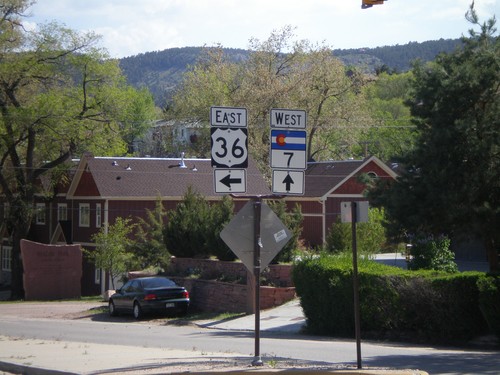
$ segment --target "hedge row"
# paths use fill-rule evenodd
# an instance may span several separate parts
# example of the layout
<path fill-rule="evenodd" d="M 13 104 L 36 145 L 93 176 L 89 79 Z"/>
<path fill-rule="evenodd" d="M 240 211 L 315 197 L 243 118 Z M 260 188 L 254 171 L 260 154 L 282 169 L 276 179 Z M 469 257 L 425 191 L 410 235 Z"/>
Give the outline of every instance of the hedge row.
<path fill-rule="evenodd" d="M 434 343 L 453 343 L 464 342 L 488 332 L 496 333 L 500 338 L 500 279 L 477 272 L 470 272 L 447 274 L 430 271 L 408 271 L 367 260 L 360 260 L 358 265 L 361 329 L 363 338 L 385 338 Z M 293 267 L 293 279 L 307 322 L 308 329 L 311 333 L 344 337 L 352 337 L 354 333 L 354 322 L 352 260 L 347 257 L 324 255 L 302 260 Z"/>

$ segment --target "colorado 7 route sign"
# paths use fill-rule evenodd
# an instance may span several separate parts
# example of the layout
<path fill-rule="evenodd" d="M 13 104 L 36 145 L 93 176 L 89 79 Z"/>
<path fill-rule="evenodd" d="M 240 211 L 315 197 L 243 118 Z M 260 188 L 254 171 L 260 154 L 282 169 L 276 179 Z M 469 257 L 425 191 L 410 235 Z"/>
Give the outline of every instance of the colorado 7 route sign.
<path fill-rule="evenodd" d="M 301 169 L 302 170 L 306 169 L 306 131 L 282 129 L 271 129 L 271 168 Z"/>

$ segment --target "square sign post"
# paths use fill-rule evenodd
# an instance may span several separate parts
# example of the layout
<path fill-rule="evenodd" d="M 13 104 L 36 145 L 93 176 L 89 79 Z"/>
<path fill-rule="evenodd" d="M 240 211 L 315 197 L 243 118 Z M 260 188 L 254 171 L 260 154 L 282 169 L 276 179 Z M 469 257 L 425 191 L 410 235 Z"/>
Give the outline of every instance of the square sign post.
<path fill-rule="evenodd" d="M 360 317 L 359 286 L 357 255 L 357 245 L 356 222 L 368 222 L 368 201 L 352 202 L 341 202 L 341 222 L 351 222 L 352 234 L 353 267 L 353 282 L 355 331 L 357 355 L 357 365 L 358 369 L 362 368 L 361 346 Z"/>
<path fill-rule="evenodd" d="M 256 366 L 262 366 L 263 364 L 260 355 L 260 276 L 261 270 L 267 266 L 292 237 L 292 233 L 288 230 L 277 216 L 265 202 L 262 202 L 262 197 L 259 196 L 248 202 L 232 219 L 223 229 L 220 234 L 222 239 L 244 264 L 253 277 L 254 289 L 255 336 L 255 355 L 251 365 Z"/>

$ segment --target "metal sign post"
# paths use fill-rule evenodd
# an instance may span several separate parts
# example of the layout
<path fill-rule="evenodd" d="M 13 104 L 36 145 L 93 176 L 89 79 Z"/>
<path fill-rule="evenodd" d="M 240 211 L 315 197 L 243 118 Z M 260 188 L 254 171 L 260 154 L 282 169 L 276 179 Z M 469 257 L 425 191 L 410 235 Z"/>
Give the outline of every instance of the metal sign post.
<path fill-rule="evenodd" d="M 255 304 L 255 355 L 251 366 L 262 366 L 263 364 L 260 354 L 260 282 L 261 262 L 261 258 L 260 254 L 262 245 L 260 230 L 261 220 L 261 207 L 262 201 L 260 197 L 258 197 L 253 201 L 254 213 L 254 273 L 253 271 L 255 286 L 254 290 Z"/>
<path fill-rule="evenodd" d="M 357 358 L 357 368 L 362 369 L 361 346 L 360 319 L 359 287 L 357 255 L 356 225 L 357 221 L 357 202 L 351 202 L 352 231 L 352 240 L 353 262 L 353 280 L 354 302 L 355 333 L 356 340 Z"/>

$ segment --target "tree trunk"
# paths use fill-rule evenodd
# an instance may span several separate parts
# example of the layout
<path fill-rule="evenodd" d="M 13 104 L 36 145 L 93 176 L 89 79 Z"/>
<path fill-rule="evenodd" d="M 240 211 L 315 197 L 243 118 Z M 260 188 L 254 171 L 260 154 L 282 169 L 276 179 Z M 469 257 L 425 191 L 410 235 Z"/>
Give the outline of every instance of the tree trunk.
<path fill-rule="evenodd" d="M 24 298 L 23 275 L 23 265 L 21 255 L 20 247 L 20 243 L 22 236 L 18 230 L 14 229 L 12 237 L 13 241 L 12 248 L 11 283 L 11 300 L 18 300 Z"/>
<path fill-rule="evenodd" d="M 23 299 L 24 297 L 23 273 L 24 271 L 21 254 L 20 243 L 22 239 L 26 239 L 30 229 L 32 217 L 32 212 L 31 208 L 33 204 L 32 200 L 27 203 L 18 198 L 15 202 L 13 202 L 15 209 L 11 212 L 10 221 L 12 229 L 11 235 L 12 239 L 12 253 L 11 286 L 11 300 Z"/>
<path fill-rule="evenodd" d="M 488 262 L 489 262 L 490 272 L 494 272 L 499 271 L 500 267 L 499 266 L 499 260 L 500 256 L 496 248 L 495 249 L 494 241 L 492 240 L 487 240 L 485 244 L 487 252 Z"/>

